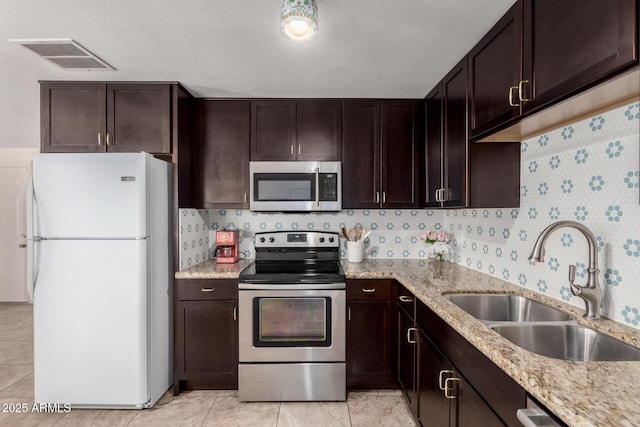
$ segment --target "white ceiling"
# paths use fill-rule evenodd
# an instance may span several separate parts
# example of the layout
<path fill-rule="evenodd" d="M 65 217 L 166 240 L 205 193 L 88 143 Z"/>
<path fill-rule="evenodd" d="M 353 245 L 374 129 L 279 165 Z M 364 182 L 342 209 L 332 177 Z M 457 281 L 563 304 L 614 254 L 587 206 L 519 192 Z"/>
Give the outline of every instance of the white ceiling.
<path fill-rule="evenodd" d="M 298 45 L 282 37 L 279 32 L 279 14 L 283 0 L 0 0 L 0 147 L 39 147 L 39 80 L 84 80 L 179 81 L 196 97 L 329 97 L 422 98 L 502 16 L 516 0 L 318 0 L 319 36 L 309 45 Z M 61 70 L 8 39 L 36 39 L 40 38 L 72 38 L 114 67 L 116 71 L 71 72 Z"/>

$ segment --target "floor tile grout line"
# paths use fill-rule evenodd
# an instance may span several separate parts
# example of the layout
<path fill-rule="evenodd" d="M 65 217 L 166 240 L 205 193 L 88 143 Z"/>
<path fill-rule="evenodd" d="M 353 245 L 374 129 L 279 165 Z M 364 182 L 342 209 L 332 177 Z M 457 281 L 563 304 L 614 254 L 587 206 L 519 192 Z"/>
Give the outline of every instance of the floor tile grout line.
<path fill-rule="evenodd" d="M 200 425 L 203 427 L 216 402 L 219 398 L 221 396 L 215 396 L 208 411 Z"/>

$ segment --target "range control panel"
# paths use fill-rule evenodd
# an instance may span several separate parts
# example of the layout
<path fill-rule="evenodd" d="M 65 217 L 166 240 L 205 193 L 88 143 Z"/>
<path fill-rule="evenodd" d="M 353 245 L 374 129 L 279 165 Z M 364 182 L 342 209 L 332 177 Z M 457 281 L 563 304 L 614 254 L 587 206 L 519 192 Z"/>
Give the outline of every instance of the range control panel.
<path fill-rule="evenodd" d="M 315 247 L 338 248 L 340 243 L 339 240 L 339 234 L 335 232 L 299 231 L 279 231 L 275 232 L 259 232 L 255 234 L 255 248 L 283 247 Z"/>

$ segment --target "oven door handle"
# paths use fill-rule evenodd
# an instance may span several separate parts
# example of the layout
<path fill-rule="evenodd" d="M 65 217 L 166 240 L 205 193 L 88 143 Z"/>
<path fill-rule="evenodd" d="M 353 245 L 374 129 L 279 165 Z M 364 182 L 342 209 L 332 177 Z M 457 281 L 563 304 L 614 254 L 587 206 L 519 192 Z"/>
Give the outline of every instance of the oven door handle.
<path fill-rule="evenodd" d="M 317 290 L 340 289 L 346 289 L 346 283 L 311 284 L 264 284 L 244 283 L 242 282 L 238 284 L 238 290 Z"/>

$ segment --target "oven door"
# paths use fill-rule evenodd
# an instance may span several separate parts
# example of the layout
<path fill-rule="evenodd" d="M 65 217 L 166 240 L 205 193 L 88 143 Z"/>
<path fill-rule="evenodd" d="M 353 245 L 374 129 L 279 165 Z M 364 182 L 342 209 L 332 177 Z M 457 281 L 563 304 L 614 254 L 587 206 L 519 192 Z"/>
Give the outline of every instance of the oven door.
<path fill-rule="evenodd" d="M 239 294 L 239 359 L 240 363 L 263 362 L 344 362 L 346 358 L 345 332 L 346 328 L 346 289 L 314 290 L 252 290 L 240 289 Z"/>

